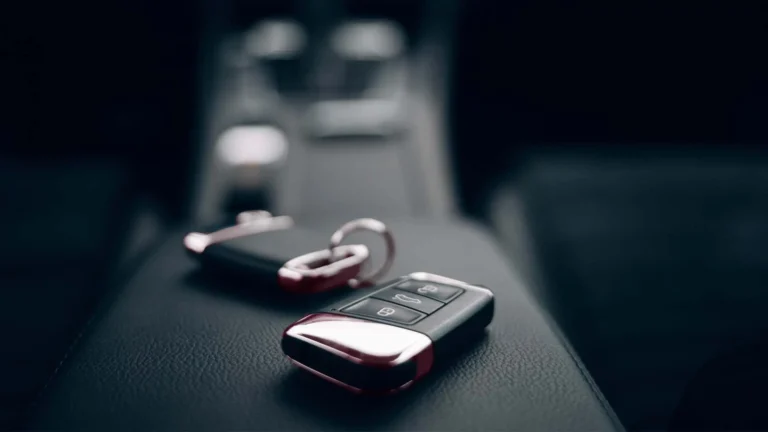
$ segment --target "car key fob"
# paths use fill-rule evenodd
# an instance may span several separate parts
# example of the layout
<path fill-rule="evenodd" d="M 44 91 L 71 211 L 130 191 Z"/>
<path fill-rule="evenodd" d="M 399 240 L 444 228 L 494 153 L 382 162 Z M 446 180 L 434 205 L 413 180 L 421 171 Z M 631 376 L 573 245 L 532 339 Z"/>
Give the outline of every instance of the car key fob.
<path fill-rule="evenodd" d="M 271 283 L 288 292 L 306 294 L 323 292 L 347 285 L 348 281 L 358 276 L 369 257 L 369 249 L 364 245 L 340 245 L 332 251 L 328 249 L 328 236 L 308 228 L 295 226 L 292 219 L 286 216 L 273 216 L 265 212 L 247 212 L 239 215 L 237 224 L 208 234 L 193 232 L 184 237 L 184 245 L 188 252 L 206 268 L 247 277 L 255 281 Z M 337 254 L 336 260 L 331 263 L 331 256 Z"/>
<path fill-rule="evenodd" d="M 494 297 L 489 289 L 429 273 L 413 273 L 368 291 L 364 294 L 358 293 L 325 310 L 308 315 L 292 324 L 284 331 L 281 344 L 284 352 L 294 364 L 338 385 L 357 393 L 392 393 L 406 388 L 431 370 L 435 362 L 449 360 L 453 350 L 480 336 L 492 320 L 494 311 Z"/>

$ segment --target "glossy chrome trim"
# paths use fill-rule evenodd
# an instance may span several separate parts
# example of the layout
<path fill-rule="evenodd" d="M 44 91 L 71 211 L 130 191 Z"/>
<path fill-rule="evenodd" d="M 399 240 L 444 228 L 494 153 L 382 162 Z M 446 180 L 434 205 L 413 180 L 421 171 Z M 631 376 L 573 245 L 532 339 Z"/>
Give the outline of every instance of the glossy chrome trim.
<path fill-rule="evenodd" d="M 191 252 L 197 254 L 203 253 L 206 248 L 211 245 L 233 239 L 260 233 L 264 232 L 287 229 L 293 226 L 294 222 L 292 218 L 288 216 L 266 217 L 250 219 L 240 218 L 242 222 L 236 225 L 229 227 L 207 234 L 196 232 L 192 232 L 186 235 L 184 239 L 184 246 Z"/>
<path fill-rule="evenodd" d="M 421 272 L 415 272 L 403 277 L 401 281 L 410 280 L 414 280 L 449 285 L 467 289 L 478 290 L 484 291 L 492 296 L 493 294 L 491 290 L 485 287 L 474 285 L 458 280 L 431 273 Z"/>
<path fill-rule="evenodd" d="M 434 353 L 432 341 L 424 334 L 404 328 L 331 313 L 314 313 L 306 316 L 288 327 L 283 334 L 283 338 L 291 337 L 312 345 L 354 363 L 377 368 L 391 368 L 412 360 L 416 363 L 416 371 L 411 380 L 395 388 L 387 389 L 384 393 L 405 389 L 414 381 L 426 375 L 431 369 L 434 362 Z M 352 391 L 361 392 L 367 389 L 358 389 L 315 370 L 309 365 L 300 362 L 288 356 L 293 362 L 323 378 Z"/>
<path fill-rule="evenodd" d="M 365 230 L 374 232 L 382 236 L 386 244 L 386 256 L 385 261 L 380 268 L 364 276 L 360 276 L 349 280 L 349 286 L 356 288 L 363 286 L 368 286 L 387 273 L 393 264 L 396 251 L 394 238 L 388 227 L 382 222 L 378 220 L 370 218 L 361 218 L 347 222 L 332 234 L 329 244 L 329 249 L 334 253 L 330 256 L 332 261 L 336 261 L 338 254 L 336 251 L 346 236 L 355 231 Z"/>
<path fill-rule="evenodd" d="M 330 313 L 317 313 L 308 315 L 286 328 L 282 338 L 290 337 L 312 345 L 354 363 L 377 368 L 391 368 L 409 361 L 415 361 L 416 371 L 412 379 L 395 388 L 374 391 L 357 388 L 316 370 L 312 367 L 293 358 L 286 354 L 294 364 L 326 380 L 355 393 L 364 393 L 387 394 L 406 389 L 430 371 L 434 362 L 434 353 L 432 341 L 424 334 L 408 329 L 347 316 Z"/>
<path fill-rule="evenodd" d="M 278 271 L 278 282 L 283 289 L 290 292 L 315 293 L 326 291 L 348 284 L 350 280 L 360 273 L 363 266 L 369 257 L 370 253 L 367 247 L 363 245 L 344 245 L 338 247 L 333 251 L 327 249 L 311 252 L 292 259 L 285 263 Z M 334 253 L 342 258 L 337 261 L 330 262 Z"/>

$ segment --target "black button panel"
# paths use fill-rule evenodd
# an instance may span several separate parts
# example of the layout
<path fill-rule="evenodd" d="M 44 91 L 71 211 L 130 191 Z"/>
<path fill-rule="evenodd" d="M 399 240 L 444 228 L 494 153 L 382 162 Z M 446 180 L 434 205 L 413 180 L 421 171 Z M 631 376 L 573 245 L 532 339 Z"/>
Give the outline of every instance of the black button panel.
<path fill-rule="evenodd" d="M 363 300 L 346 307 L 342 310 L 342 312 L 395 322 L 402 324 L 412 324 L 425 316 L 425 315 L 409 308 L 374 298 L 365 298 Z"/>
<path fill-rule="evenodd" d="M 417 294 L 392 288 L 390 288 L 378 292 L 372 295 L 372 297 L 402 305 L 419 311 L 428 314 L 432 313 L 444 305 L 442 303 Z"/>
<path fill-rule="evenodd" d="M 428 315 L 433 313 L 462 294 L 464 289 L 449 285 L 410 279 L 376 292 L 367 297 L 341 309 L 342 312 L 409 325 L 413 324 Z"/>
<path fill-rule="evenodd" d="M 457 287 L 415 280 L 408 280 L 396 286 L 397 289 L 403 290 L 443 302 L 448 302 L 452 300 L 463 292 L 463 289 Z"/>

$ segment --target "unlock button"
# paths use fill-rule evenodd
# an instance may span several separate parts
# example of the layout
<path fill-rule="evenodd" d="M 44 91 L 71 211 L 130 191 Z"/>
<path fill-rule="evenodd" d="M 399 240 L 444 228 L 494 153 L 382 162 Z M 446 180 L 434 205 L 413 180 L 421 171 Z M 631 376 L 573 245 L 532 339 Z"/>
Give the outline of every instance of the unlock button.
<path fill-rule="evenodd" d="M 428 314 L 432 313 L 441 307 L 443 303 L 431 299 L 417 294 L 392 288 L 389 288 L 374 294 L 372 297 L 391 302 Z"/>

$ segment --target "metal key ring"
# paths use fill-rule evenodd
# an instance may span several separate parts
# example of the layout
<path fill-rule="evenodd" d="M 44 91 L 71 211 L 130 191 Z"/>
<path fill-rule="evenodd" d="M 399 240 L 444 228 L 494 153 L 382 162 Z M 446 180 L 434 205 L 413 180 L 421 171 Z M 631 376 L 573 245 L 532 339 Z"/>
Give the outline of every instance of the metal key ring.
<path fill-rule="evenodd" d="M 356 288 L 373 282 L 388 272 L 393 263 L 395 254 L 395 245 L 393 236 L 386 225 L 382 222 L 378 220 L 370 218 L 363 218 L 350 221 L 341 226 L 331 237 L 329 247 L 332 262 L 339 259 L 334 251 L 339 246 L 346 236 L 355 231 L 371 231 L 381 235 L 385 239 L 387 251 L 385 263 L 379 269 L 365 276 L 349 280 L 349 287 Z"/>

